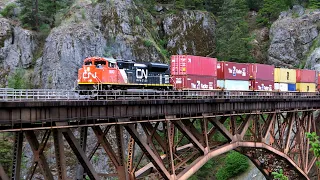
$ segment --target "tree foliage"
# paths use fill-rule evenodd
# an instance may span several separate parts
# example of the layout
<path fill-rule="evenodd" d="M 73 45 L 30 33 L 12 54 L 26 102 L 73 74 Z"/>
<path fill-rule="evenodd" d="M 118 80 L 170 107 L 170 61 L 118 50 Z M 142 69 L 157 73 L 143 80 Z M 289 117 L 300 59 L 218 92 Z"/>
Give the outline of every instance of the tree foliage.
<path fill-rule="evenodd" d="M 308 7 L 312 9 L 319 9 L 320 7 L 320 1 L 318 0 L 309 0 L 309 4 Z"/>
<path fill-rule="evenodd" d="M 22 8 L 20 14 L 20 19 L 24 25 L 24 26 L 34 30 L 39 30 L 40 26 L 44 27 L 48 24 L 51 28 L 54 27 L 55 18 L 55 14 L 61 10 L 65 8 L 66 8 L 72 4 L 73 0 L 49 0 L 51 1 L 45 0 L 19 0 L 19 2 Z"/>
<path fill-rule="evenodd" d="M 249 35 L 248 24 L 245 19 L 248 8 L 247 4 L 245 0 L 225 0 L 222 6 L 221 10 L 218 14 L 219 21 L 217 31 L 216 46 L 217 44 L 217 57 L 222 60 L 230 61 L 245 62 L 249 62 L 253 60 L 252 55 L 251 57 L 250 52 L 251 48 L 250 43 L 251 40 Z"/>
<path fill-rule="evenodd" d="M 276 20 L 278 17 L 281 11 L 283 11 L 287 9 L 289 5 L 292 5 L 292 1 L 284 0 L 264 0 L 263 3 L 263 8 L 258 12 L 258 16 L 257 21 L 262 25 L 271 25 L 272 21 Z"/>
<path fill-rule="evenodd" d="M 283 174 L 283 170 L 281 169 L 280 168 L 279 172 L 272 172 L 272 174 L 276 180 L 288 180 L 288 177 Z"/>
<path fill-rule="evenodd" d="M 247 158 L 243 155 L 237 152 L 233 151 L 227 155 L 226 162 L 223 168 L 219 169 L 219 170 L 216 174 L 216 178 L 219 180 L 226 180 L 232 177 L 234 177 L 244 172 L 248 169 L 249 165 Z"/>
<path fill-rule="evenodd" d="M 309 140 L 309 142 L 311 146 L 310 150 L 314 152 L 315 157 L 319 159 L 320 157 L 320 145 L 319 136 L 317 136 L 316 132 L 311 132 L 313 133 L 306 133 L 306 135 Z M 317 161 L 316 164 L 320 169 L 320 161 Z"/>

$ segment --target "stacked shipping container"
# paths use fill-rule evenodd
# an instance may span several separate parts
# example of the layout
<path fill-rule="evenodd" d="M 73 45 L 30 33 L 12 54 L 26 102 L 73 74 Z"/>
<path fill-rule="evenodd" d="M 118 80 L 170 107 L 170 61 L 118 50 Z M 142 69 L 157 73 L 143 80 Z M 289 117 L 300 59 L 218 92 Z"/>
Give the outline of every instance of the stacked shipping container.
<path fill-rule="evenodd" d="M 217 89 L 217 58 L 204 57 L 187 55 L 175 55 L 171 57 L 171 70 L 172 80 L 171 78 L 172 83 L 176 89 Z"/>
<path fill-rule="evenodd" d="M 273 65 L 257 64 L 249 64 L 249 68 L 250 86 L 250 90 L 255 90 L 270 91 L 274 90 L 274 67 Z"/>
<path fill-rule="evenodd" d="M 274 85 L 274 89 L 280 91 L 296 91 L 296 84 L 295 86 L 296 80 L 296 70 L 294 69 L 276 68 L 275 67 L 274 74 L 274 80 L 275 84 Z"/>
<path fill-rule="evenodd" d="M 217 80 L 218 87 L 219 89 L 232 90 L 249 90 L 249 79 L 248 68 L 248 64 L 237 63 L 233 62 L 226 62 L 220 61 L 222 62 L 217 62 L 217 74 L 218 82 Z"/>
<path fill-rule="evenodd" d="M 312 70 L 299 69 L 297 70 L 296 71 L 296 87 L 297 91 L 304 92 L 315 92 L 316 90 L 316 71 Z"/>

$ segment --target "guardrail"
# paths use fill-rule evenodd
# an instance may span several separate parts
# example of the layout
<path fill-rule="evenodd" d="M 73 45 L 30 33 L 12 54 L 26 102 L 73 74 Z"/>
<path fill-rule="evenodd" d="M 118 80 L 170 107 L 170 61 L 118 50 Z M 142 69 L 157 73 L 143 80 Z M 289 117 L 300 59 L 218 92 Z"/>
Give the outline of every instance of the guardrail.
<path fill-rule="evenodd" d="M 80 100 L 84 101 L 85 100 L 89 101 L 94 100 L 128 100 L 135 101 L 133 100 L 152 99 L 158 100 L 169 99 L 237 99 L 297 99 L 295 98 L 304 99 L 313 99 L 320 98 L 320 94 L 317 92 L 312 93 L 288 92 L 262 91 L 233 91 L 209 90 L 195 91 L 191 90 L 183 91 L 171 91 L 139 90 L 109 90 L 85 91 L 81 90 L 85 95 L 80 95 L 77 91 L 71 90 L 47 89 L 18 89 L 0 88 L 0 101 L 43 101 Z"/>

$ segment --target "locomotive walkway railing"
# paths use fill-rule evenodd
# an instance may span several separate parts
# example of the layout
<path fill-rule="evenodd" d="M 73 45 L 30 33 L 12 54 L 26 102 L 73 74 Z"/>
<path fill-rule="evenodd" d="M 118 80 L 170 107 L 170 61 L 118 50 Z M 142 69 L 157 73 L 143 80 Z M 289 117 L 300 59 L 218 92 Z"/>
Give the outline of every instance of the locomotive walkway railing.
<path fill-rule="evenodd" d="M 48 89 L 14 89 L 2 88 L 0 91 L 0 101 L 62 101 L 60 100 L 69 101 L 74 101 L 79 100 L 83 101 L 100 100 L 98 101 L 104 100 L 113 101 L 117 100 L 128 101 L 132 101 L 148 99 L 160 100 L 171 99 L 175 100 L 176 99 L 182 100 L 185 99 L 222 99 L 315 99 L 313 100 L 320 99 L 320 94 L 317 92 L 299 93 L 301 92 L 286 92 L 264 91 L 227 91 L 211 90 L 195 91 L 191 90 L 187 91 L 160 91 L 138 90 L 117 90 L 83 91 L 81 92 L 87 95 L 81 95 L 76 91 L 70 90 Z"/>

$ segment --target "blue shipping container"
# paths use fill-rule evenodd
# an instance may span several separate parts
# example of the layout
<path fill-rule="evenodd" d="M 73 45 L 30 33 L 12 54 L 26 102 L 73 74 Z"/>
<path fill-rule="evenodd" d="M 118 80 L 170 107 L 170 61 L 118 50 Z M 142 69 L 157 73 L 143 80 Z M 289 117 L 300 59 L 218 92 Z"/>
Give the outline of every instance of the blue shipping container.
<path fill-rule="evenodd" d="M 289 83 L 288 86 L 288 91 L 296 91 L 296 84 Z"/>

